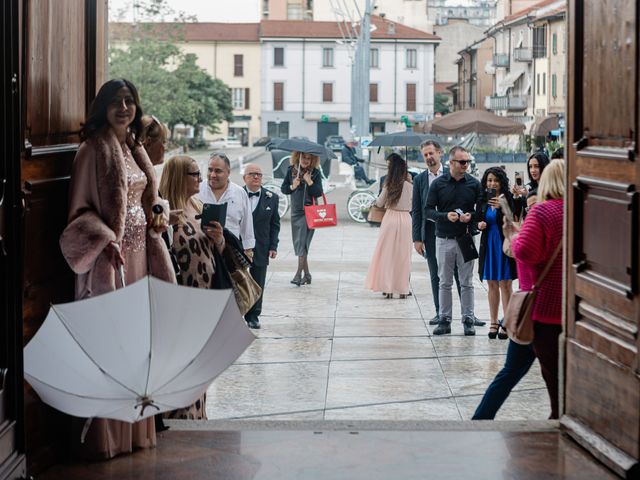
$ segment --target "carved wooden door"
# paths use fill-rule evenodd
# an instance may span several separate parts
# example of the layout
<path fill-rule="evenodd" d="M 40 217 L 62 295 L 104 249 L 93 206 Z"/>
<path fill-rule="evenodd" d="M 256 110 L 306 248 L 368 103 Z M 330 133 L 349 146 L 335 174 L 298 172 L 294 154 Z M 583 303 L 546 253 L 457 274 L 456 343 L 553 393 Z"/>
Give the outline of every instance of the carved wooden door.
<path fill-rule="evenodd" d="M 569 73 L 567 137 L 568 152 L 567 185 L 566 327 L 563 425 L 575 439 L 622 476 L 636 477 L 640 452 L 640 400 L 638 324 L 640 316 L 639 193 L 640 187 L 640 156 L 638 150 L 639 113 L 640 109 L 638 31 L 638 3 L 625 0 L 571 0 L 569 4 Z"/>
<path fill-rule="evenodd" d="M 2 92 L 0 126 L 0 480 L 12 480 L 26 476 L 25 438 L 24 429 L 23 394 L 21 304 L 14 301 L 21 293 L 21 249 L 19 236 L 21 220 L 19 171 L 20 149 L 20 64 L 19 60 L 20 42 L 20 0 L 7 0 L 0 3 L 0 36 L 3 40 L 2 75 L 0 82 Z"/>

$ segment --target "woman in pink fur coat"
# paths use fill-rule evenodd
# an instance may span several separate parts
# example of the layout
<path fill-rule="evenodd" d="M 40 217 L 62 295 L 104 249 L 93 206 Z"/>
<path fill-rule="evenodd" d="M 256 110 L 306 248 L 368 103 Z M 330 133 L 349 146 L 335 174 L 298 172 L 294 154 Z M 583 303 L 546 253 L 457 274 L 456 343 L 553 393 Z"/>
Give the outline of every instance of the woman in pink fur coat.
<path fill-rule="evenodd" d="M 124 79 L 114 79 L 104 84 L 91 105 L 89 116 L 81 131 L 82 143 L 75 158 L 72 170 L 69 201 L 69 222 L 60 239 L 62 252 L 76 275 L 76 300 L 107 293 L 123 286 L 118 272 L 123 266 L 125 283 L 130 284 L 149 274 L 166 281 L 175 282 L 175 274 L 166 248 L 159 234 L 150 227 L 153 206 L 158 203 L 158 187 L 153 167 L 143 147 L 138 143 L 142 127 L 142 110 L 135 85 Z M 81 456 L 89 458 L 110 458 L 121 453 L 131 452 L 133 448 L 146 448 L 155 446 L 156 436 L 153 417 L 134 424 L 106 419 L 94 419 L 82 444 L 78 443 L 84 421 L 74 421 L 74 447 Z"/>

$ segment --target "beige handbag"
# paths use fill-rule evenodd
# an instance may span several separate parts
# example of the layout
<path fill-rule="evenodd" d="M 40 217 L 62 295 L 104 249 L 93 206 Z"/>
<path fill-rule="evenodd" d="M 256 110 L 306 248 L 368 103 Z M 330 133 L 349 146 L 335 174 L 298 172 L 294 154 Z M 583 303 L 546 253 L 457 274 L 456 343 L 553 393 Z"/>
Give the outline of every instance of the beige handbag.
<path fill-rule="evenodd" d="M 253 307 L 260 297 L 262 293 L 262 289 L 254 279 L 246 268 L 239 267 L 234 271 L 230 273 L 234 293 L 240 312 L 243 316 Z"/>
<path fill-rule="evenodd" d="M 386 209 L 381 207 L 376 206 L 375 203 L 371 205 L 367 214 L 367 221 L 370 223 L 375 223 L 380 224 L 386 212 Z"/>

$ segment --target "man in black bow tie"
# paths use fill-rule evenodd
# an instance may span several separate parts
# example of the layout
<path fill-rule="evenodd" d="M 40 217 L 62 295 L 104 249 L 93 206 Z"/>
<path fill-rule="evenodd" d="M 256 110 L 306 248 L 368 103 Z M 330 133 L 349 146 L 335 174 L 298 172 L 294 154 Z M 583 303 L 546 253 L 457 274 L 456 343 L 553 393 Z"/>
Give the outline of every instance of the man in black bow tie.
<path fill-rule="evenodd" d="M 245 320 L 250 328 L 256 329 L 260 328 L 259 316 L 261 312 L 268 263 L 270 259 L 276 258 L 280 227 L 280 219 L 278 211 L 279 199 L 278 195 L 262 187 L 262 175 L 261 168 L 255 164 L 247 164 L 244 170 L 243 178 L 253 213 L 253 224 L 255 243 L 253 261 L 250 272 L 255 281 L 262 287 L 263 293 L 255 304 L 245 316 Z"/>

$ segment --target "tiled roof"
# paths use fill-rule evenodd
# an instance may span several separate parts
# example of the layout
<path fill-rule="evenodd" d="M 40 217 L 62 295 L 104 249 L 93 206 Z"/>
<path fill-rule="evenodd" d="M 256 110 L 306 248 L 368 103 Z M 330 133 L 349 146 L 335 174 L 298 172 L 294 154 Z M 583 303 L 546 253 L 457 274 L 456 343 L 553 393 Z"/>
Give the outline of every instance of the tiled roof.
<path fill-rule="evenodd" d="M 259 42 L 259 23 L 159 23 L 157 24 L 145 24 L 145 26 L 151 26 L 151 33 L 156 27 L 163 33 L 170 32 L 175 27 L 175 34 L 187 41 L 214 41 L 237 42 Z M 129 23 L 110 23 L 109 28 L 115 39 L 122 38 L 135 27 Z"/>
<path fill-rule="evenodd" d="M 259 23 L 187 23 L 177 24 L 173 23 L 151 24 L 145 24 L 153 28 L 159 28 L 162 34 L 170 32 L 172 27 L 176 27 L 176 32 L 183 36 L 185 41 L 195 41 L 258 42 L 260 37 L 277 38 L 323 38 L 342 39 L 342 31 L 347 27 L 336 22 L 328 22 L 297 20 L 265 20 Z M 441 37 L 396 23 L 389 21 L 378 16 L 372 16 L 371 21 L 377 28 L 371 33 L 371 39 L 392 39 L 423 40 L 433 42 L 439 42 Z M 109 28 L 114 38 L 124 38 L 135 27 L 128 23 L 110 23 Z"/>
<path fill-rule="evenodd" d="M 437 93 L 451 94 L 451 92 L 450 88 L 456 85 L 456 83 L 446 82 L 437 82 L 436 81 L 434 90 L 436 94 Z"/>
<path fill-rule="evenodd" d="M 272 38 L 342 38 L 341 25 L 337 22 L 292 20 L 265 20 L 260 23 L 261 29 L 260 36 Z M 394 22 L 382 18 L 378 16 L 371 16 L 371 22 L 376 28 L 371 34 L 371 39 L 405 39 L 418 40 L 439 41 L 440 37 L 430 33 L 425 32 Z"/>
<path fill-rule="evenodd" d="M 523 19 L 532 12 L 539 9 L 557 2 L 559 0 L 544 0 L 537 3 L 527 8 L 508 16 L 503 19 L 504 24 L 510 23 L 516 20 Z"/>

